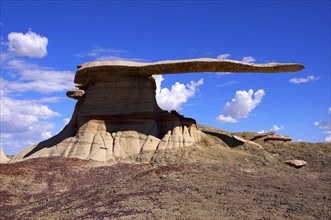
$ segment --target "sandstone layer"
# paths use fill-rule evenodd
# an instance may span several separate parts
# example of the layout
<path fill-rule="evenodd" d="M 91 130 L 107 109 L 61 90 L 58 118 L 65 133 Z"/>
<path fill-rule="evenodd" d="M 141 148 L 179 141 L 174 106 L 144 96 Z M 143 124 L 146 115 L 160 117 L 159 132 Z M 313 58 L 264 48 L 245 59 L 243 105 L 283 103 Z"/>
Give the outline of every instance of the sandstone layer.
<path fill-rule="evenodd" d="M 100 61 L 88 62 L 78 66 L 78 68 L 74 82 L 78 84 L 85 84 L 97 81 L 103 81 L 114 75 L 134 75 L 139 76 L 143 75 L 146 76 L 161 74 L 181 74 L 197 72 L 233 72 L 242 73 L 246 72 L 267 73 L 290 72 L 295 72 L 304 69 L 304 66 L 300 64 L 290 63 L 278 63 L 256 64 L 248 63 L 232 60 L 223 60 L 207 58 L 202 58 L 198 59 L 173 60 L 154 62 L 141 62 L 119 61 Z"/>
<path fill-rule="evenodd" d="M 155 158 L 161 156 L 165 151 L 190 147 L 198 144 L 204 134 L 198 130 L 194 119 L 186 118 L 175 111 L 168 112 L 161 109 L 157 104 L 155 97 L 156 84 L 152 74 L 180 73 L 193 72 L 221 72 L 267 72 L 298 71 L 304 67 L 299 64 L 252 64 L 227 60 L 203 59 L 195 59 L 191 60 L 165 61 L 150 63 L 146 63 L 122 61 L 111 61 L 91 62 L 79 66 L 74 81 L 80 89 L 68 91 L 67 96 L 77 100 L 74 112 L 68 125 L 56 136 L 25 149 L 13 158 L 10 162 L 15 162 L 31 158 L 57 156 L 70 157 L 100 161 L 107 161 L 111 163 L 126 162 L 151 162 Z"/>
<path fill-rule="evenodd" d="M 4 154 L 6 153 L 4 153 L 2 148 L 0 148 L 0 163 L 7 163 L 11 160 Z"/>

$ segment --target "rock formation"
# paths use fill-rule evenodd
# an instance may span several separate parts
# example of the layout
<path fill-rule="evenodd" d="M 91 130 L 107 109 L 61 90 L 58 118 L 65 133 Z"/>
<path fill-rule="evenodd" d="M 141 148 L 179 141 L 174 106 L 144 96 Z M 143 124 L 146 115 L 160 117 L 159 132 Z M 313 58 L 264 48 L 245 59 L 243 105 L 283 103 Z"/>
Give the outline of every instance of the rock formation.
<path fill-rule="evenodd" d="M 107 161 L 111 163 L 124 162 L 150 162 L 160 152 L 192 146 L 199 143 L 203 134 L 197 127 L 194 119 L 187 118 L 174 111 L 169 112 L 161 109 L 157 104 L 155 97 L 156 84 L 152 74 L 163 74 L 195 72 L 262 72 L 266 73 L 299 71 L 305 67 L 299 64 L 254 64 L 228 60 L 204 59 L 165 61 L 148 63 L 121 61 L 105 61 L 91 62 L 78 66 L 74 81 L 80 90 L 67 91 L 67 96 L 78 100 L 71 119 L 67 126 L 56 136 L 25 149 L 13 158 L 11 162 L 14 162 L 30 158 L 55 156 L 70 157 L 100 161 Z"/>
<path fill-rule="evenodd" d="M 0 148 L 0 163 L 7 163 L 11 160 L 4 154 L 6 153 L 4 153 L 2 148 Z"/>

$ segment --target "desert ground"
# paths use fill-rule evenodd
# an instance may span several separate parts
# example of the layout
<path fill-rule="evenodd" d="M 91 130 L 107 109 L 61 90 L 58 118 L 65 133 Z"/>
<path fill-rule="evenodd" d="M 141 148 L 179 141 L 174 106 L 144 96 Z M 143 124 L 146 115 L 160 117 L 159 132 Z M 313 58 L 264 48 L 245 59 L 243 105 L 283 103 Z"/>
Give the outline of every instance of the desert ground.
<path fill-rule="evenodd" d="M 331 143 L 318 143 L 266 141 L 262 138 L 254 141 L 263 147 L 263 149 L 250 144 L 237 142 L 231 137 L 231 133 L 200 125 L 200 129 L 206 133 L 205 137 L 197 146 L 166 152 L 148 164 L 139 163 L 135 164 L 118 163 L 114 165 L 93 161 L 56 157 L 31 159 L 16 163 L 0 164 L 0 219 L 331 219 Z M 295 168 L 283 162 L 292 159 L 306 160 L 307 165 L 300 168 Z M 248 140 L 254 133 L 242 132 L 234 134 Z"/>

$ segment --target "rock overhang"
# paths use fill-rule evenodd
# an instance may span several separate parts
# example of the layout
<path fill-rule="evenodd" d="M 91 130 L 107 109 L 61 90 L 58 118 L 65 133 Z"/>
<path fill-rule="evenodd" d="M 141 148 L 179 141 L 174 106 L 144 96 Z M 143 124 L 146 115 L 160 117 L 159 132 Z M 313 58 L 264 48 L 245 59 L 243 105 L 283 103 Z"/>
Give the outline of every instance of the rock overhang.
<path fill-rule="evenodd" d="M 295 72 L 304 69 L 303 64 L 291 63 L 274 63 L 258 64 L 248 63 L 232 60 L 223 60 L 207 58 L 201 58 L 197 59 L 171 60 L 152 62 L 113 61 L 100 61 L 88 62 L 78 66 L 74 81 L 77 84 L 81 84 L 85 85 L 97 81 L 105 81 L 116 76 L 146 76 L 162 74 L 181 74 L 199 72 L 218 72 L 255 73 L 268 73 L 291 72 Z"/>
<path fill-rule="evenodd" d="M 109 61 L 101 61 L 89 62 L 79 66 L 74 81 L 81 90 L 72 90 L 67 92 L 68 97 L 78 99 L 70 121 L 61 132 L 49 139 L 28 147 L 13 158 L 10 162 L 16 162 L 21 160 L 39 157 L 49 157 L 53 156 L 72 157 L 91 160 L 106 161 L 113 163 L 124 162 L 151 162 L 163 157 L 169 151 L 185 148 L 191 148 L 199 144 L 205 134 L 199 130 L 194 119 L 187 118 L 175 111 L 169 112 L 161 109 L 156 102 L 155 93 L 156 84 L 151 75 L 164 74 L 181 74 L 197 72 L 236 72 L 240 73 L 247 72 L 266 73 L 293 72 L 302 70 L 304 65 L 292 63 L 283 64 L 278 63 L 254 64 L 231 60 L 221 60 L 205 58 L 195 59 L 177 60 L 153 62 Z"/>

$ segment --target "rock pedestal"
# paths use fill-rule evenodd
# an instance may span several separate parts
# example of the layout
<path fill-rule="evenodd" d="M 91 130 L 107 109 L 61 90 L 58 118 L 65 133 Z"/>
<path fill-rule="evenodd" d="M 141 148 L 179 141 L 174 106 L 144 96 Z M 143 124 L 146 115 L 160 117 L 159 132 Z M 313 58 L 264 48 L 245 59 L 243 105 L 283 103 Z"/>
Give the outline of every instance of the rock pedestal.
<path fill-rule="evenodd" d="M 159 74 L 193 72 L 246 72 L 269 72 L 298 71 L 304 67 L 298 64 L 251 64 L 226 60 L 202 59 L 193 60 L 165 61 L 150 63 L 145 63 L 118 61 L 91 62 L 79 66 L 75 78 L 75 82 L 79 90 L 68 91 L 67 96 L 78 100 L 72 117 L 67 126 L 56 136 L 25 149 L 13 158 L 11 162 L 32 158 L 53 156 L 72 157 L 99 161 L 120 162 L 150 162 L 158 152 L 189 147 L 199 142 L 202 134 L 197 128 L 195 120 L 190 118 L 186 118 L 174 111 L 169 112 L 161 109 L 157 104 L 155 97 L 156 84 L 152 74 Z"/>

